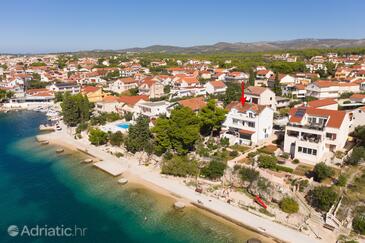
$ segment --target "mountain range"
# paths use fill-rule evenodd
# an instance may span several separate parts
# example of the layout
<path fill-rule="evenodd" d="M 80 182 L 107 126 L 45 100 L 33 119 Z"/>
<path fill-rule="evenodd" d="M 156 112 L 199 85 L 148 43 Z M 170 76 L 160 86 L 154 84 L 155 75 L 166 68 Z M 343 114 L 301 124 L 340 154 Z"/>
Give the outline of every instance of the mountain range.
<path fill-rule="evenodd" d="M 294 39 L 296 40 L 280 41 L 267 41 L 246 43 L 242 42 L 231 43 L 225 42 L 221 42 L 211 45 L 203 45 L 184 47 L 165 45 L 153 45 L 146 47 L 140 47 L 117 50 L 117 52 L 128 52 L 151 53 L 202 53 L 225 52 L 258 52 L 265 51 L 288 50 L 315 49 L 349 48 L 360 47 L 365 47 L 365 39 Z"/>

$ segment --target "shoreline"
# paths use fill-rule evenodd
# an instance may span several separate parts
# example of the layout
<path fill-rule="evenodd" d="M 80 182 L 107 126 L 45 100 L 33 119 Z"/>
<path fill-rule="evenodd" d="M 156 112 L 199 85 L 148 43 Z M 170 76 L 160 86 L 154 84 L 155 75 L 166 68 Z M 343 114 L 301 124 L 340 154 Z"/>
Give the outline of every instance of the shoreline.
<path fill-rule="evenodd" d="M 100 160 L 116 160 L 122 163 L 126 166 L 126 170 L 123 174 L 123 177 L 127 178 L 131 183 L 140 185 L 157 193 L 185 203 L 187 207 L 194 207 L 234 224 L 245 229 L 253 232 L 269 240 L 276 242 L 322 242 L 317 239 L 314 239 L 300 232 L 256 215 L 242 209 L 235 207 L 217 199 L 202 194 L 198 194 L 190 188 L 174 180 L 168 178 L 162 177 L 149 169 L 138 165 L 133 159 L 123 158 L 117 158 L 112 155 L 107 153 L 96 147 L 90 145 L 84 144 L 79 140 L 76 140 L 62 129 L 62 131 L 37 135 L 35 139 L 39 142 L 47 140 L 51 145 L 60 146 L 73 151 L 77 151 L 82 153 L 89 157 Z M 196 203 L 198 200 L 205 203 L 203 205 Z"/>

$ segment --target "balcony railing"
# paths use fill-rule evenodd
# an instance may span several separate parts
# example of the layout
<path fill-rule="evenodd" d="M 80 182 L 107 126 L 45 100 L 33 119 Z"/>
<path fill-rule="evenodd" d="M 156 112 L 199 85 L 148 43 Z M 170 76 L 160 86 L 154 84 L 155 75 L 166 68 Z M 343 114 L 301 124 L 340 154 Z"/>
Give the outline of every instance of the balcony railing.
<path fill-rule="evenodd" d="M 324 127 L 323 126 L 319 126 L 310 124 L 306 125 L 302 125 L 293 123 L 288 123 L 287 125 L 289 126 L 301 128 L 310 129 L 314 130 L 323 131 L 324 129 Z"/>

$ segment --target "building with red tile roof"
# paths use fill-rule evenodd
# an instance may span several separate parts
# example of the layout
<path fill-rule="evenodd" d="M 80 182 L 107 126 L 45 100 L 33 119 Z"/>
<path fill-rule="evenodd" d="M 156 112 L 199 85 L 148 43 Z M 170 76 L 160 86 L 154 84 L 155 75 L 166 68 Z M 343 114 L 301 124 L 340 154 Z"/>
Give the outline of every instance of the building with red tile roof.
<path fill-rule="evenodd" d="M 349 116 L 345 111 L 322 109 L 305 106 L 300 106 L 302 107 L 292 108 L 289 112 L 289 122 L 286 127 L 284 142 L 284 152 L 289 153 L 291 158 L 295 158 L 306 163 L 315 164 L 320 162 L 324 159 L 326 154 L 334 153 L 338 150 L 343 149 L 345 145 L 351 124 Z"/>
<path fill-rule="evenodd" d="M 309 101 L 307 104 L 308 107 L 318 108 L 332 110 L 338 110 L 338 104 L 336 100 L 335 99 L 327 98 L 328 99 L 317 100 Z"/>
<path fill-rule="evenodd" d="M 259 145 L 263 143 L 268 140 L 272 133 L 273 119 L 273 115 L 274 111 L 270 108 L 256 104 L 252 104 L 247 102 L 243 105 L 238 101 L 231 102 L 226 108 L 229 111 L 225 120 L 222 126 L 222 137 L 229 139 L 229 143 L 232 144 Z"/>
<path fill-rule="evenodd" d="M 188 107 L 194 111 L 198 111 L 207 105 L 208 104 L 204 101 L 204 97 L 194 97 L 196 98 L 192 98 L 178 101 L 178 102 L 181 106 Z"/>

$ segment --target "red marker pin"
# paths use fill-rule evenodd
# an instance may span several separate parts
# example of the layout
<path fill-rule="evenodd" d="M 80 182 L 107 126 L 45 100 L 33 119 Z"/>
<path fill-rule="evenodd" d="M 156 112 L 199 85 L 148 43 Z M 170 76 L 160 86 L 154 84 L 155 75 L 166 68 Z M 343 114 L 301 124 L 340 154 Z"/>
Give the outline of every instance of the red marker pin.
<path fill-rule="evenodd" d="M 244 95 L 244 82 L 242 82 L 241 85 L 242 94 L 240 100 L 243 107 L 246 101 L 246 97 Z"/>

